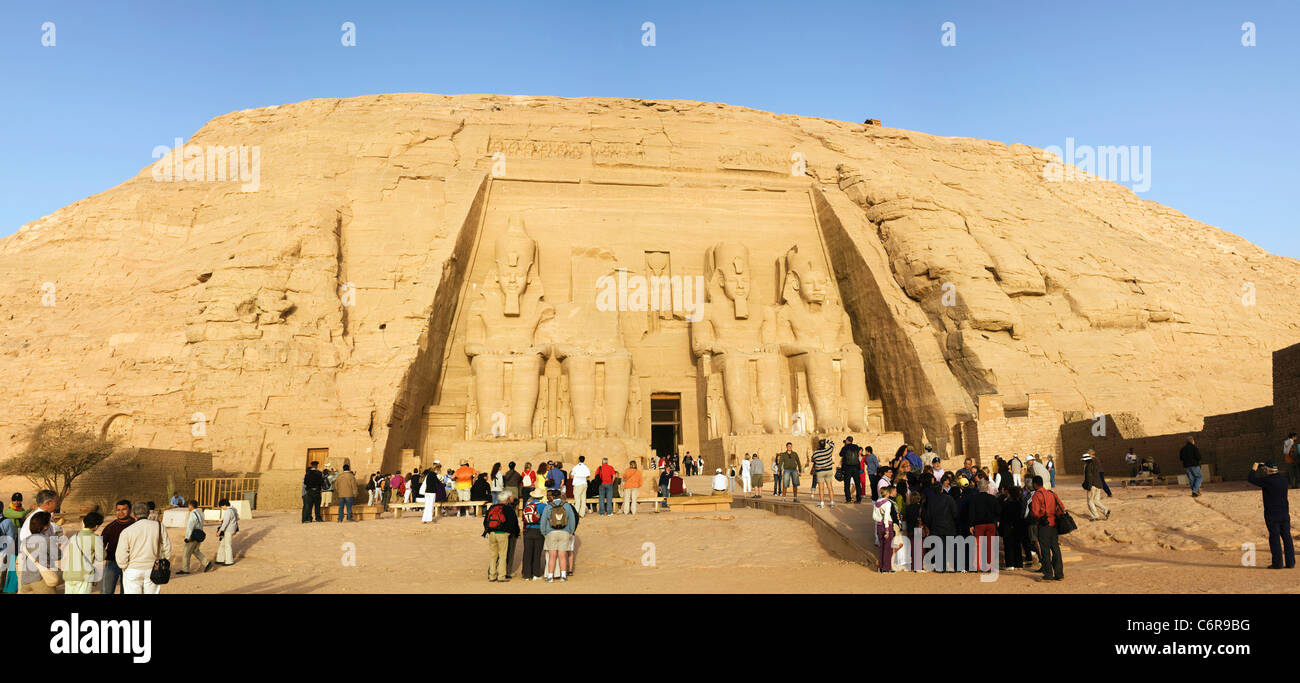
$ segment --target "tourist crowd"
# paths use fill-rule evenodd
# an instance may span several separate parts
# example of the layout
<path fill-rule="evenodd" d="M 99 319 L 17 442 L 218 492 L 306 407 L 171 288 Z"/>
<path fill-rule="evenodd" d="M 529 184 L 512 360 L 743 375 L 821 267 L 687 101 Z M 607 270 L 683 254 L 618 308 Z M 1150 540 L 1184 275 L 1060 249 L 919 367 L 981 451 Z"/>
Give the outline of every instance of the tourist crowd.
<path fill-rule="evenodd" d="M 59 503 L 56 492 L 44 489 L 37 493 L 35 510 L 24 509 L 22 494 L 14 493 L 0 521 L 0 543 L 4 543 L 6 561 L 0 564 L 0 585 L 5 593 L 48 593 L 85 594 L 92 593 L 157 594 L 170 579 L 172 546 L 159 512 L 151 502 L 116 501 L 113 520 L 105 524 L 104 515 L 94 510 L 81 517 L 82 528 L 69 537 L 53 519 Z M 217 553 L 212 561 L 200 550 L 206 538 L 203 514 L 196 501 L 172 498 L 172 502 L 183 502 L 186 518 L 181 569 L 175 574 L 187 575 L 194 559 L 198 560 L 200 571 L 208 571 L 216 564 L 229 566 L 234 564 L 233 538 L 238 530 L 238 513 L 225 498 L 218 502 L 222 514 L 217 529 Z"/>

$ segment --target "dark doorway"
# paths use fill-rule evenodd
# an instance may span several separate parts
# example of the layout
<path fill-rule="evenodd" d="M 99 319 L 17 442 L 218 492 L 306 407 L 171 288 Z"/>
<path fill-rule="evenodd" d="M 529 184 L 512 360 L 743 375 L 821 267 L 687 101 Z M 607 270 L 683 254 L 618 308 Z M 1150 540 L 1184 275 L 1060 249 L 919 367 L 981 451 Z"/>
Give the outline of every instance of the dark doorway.
<path fill-rule="evenodd" d="M 681 441 L 681 398 L 679 393 L 653 393 L 651 399 L 651 445 L 657 455 L 667 457 L 676 452 Z"/>

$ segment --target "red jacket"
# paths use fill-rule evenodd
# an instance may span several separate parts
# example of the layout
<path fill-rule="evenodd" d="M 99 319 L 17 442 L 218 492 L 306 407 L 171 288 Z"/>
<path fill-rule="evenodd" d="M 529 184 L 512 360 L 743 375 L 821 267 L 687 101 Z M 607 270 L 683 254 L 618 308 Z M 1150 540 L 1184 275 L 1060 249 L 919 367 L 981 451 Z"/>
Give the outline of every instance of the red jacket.
<path fill-rule="evenodd" d="M 617 476 L 617 472 L 612 466 L 607 463 L 603 463 L 597 470 L 596 474 L 598 482 L 602 484 L 612 484 Z"/>
<path fill-rule="evenodd" d="M 1064 508 L 1059 498 L 1055 492 L 1049 489 L 1041 489 L 1034 492 L 1031 502 L 1031 516 L 1035 518 L 1047 518 L 1049 526 L 1055 526 L 1056 517 L 1060 512 L 1064 512 Z"/>

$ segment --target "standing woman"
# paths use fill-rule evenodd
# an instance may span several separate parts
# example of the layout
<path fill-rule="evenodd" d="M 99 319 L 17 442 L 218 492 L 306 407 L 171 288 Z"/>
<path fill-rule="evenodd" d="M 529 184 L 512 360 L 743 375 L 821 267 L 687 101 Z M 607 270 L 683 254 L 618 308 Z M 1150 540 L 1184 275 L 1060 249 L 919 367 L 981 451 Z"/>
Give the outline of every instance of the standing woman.
<path fill-rule="evenodd" d="M 1056 485 L 1056 471 L 1053 454 L 1046 457 L 1047 463 L 1047 468 L 1049 472 L 1050 486 L 1051 488 L 1055 489 Z"/>
<path fill-rule="evenodd" d="M 532 491 L 536 486 L 538 474 L 532 470 L 531 462 L 525 462 L 521 478 L 520 501 L 525 504 L 530 501 Z"/>
<path fill-rule="evenodd" d="M 501 470 L 502 466 L 500 462 L 495 462 L 492 468 L 490 477 L 491 489 L 491 495 L 490 499 L 492 504 L 497 504 L 501 493 L 504 491 L 504 482 Z"/>
<path fill-rule="evenodd" d="M 893 571 L 892 555 L 895 533 L 894 523 L 897 516 L 893 501 L 894 487 L 886 484 L 882 489 L 880 497 L 874 503 L 873 518 L 876 523 L 876 536 L 878 547 L 878 572 L 883 573 L 889 573 Z"/>
<path fill-rule="evenodd" d="M 49 531 L 51 520 L 50 513 L 42 510 L 36 510 L 27 522 L 30 535 L 19 544 L 21 557 L 18 562 L 19 574 L 19 593 L 56 594 L 56 586 L 49 585 L 44 579 L 44 572 L 52 572 L 57 576 L 58 547 Z"/>
<path fill-rule="evenodd" d="M 440 465 L 436 464 L 426 471 L 422 479 L 424 508 L 422 519 L 422 523 L 430 523 L 435 521 L 434 513 L 436 503 L 445 497 L 445 488 L 439 475 Z"/>
<path fill-rule="evenodd" d="M 218 529 L 219 545 L 215 561 L 226 566 L 232 566 L 234 557 L 233 552 L 233 536 L 238 530 L 238 513 L 232 508 L 228 499 L 222 498 L 218 503 L 222 512 L 221 521 Z"/>
<path fill-rule="evenodd" d="M 366 489 L 368 493 L 367 507 L 373 505 L 375 496 L 375 475 L 373 474 L 367 479 Z"/>
<path fill-rule="evenodd" d="M 752 490 L 751 479 L 751 470 L 750 453 L 745 453 L 740 465 L 740 475 L 742 487 L 742 493 L 750 494 Z"/>

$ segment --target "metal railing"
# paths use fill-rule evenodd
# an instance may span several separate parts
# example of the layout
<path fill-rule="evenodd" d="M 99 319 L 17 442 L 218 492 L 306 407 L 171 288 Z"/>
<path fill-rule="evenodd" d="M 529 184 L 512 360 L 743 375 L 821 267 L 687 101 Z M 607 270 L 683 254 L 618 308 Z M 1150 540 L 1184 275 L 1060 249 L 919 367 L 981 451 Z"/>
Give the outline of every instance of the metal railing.
<path fill-rule="evenodd" d="M 231 500 L 243 499 L 245 493 L 258 491 L 259 477 L 233 477 L 231 478 L 200 478 L 195 480 L 195 495 L 201 507 L 215 507 L 218 501 L 223 498 Z"/>

